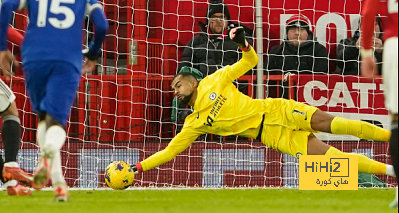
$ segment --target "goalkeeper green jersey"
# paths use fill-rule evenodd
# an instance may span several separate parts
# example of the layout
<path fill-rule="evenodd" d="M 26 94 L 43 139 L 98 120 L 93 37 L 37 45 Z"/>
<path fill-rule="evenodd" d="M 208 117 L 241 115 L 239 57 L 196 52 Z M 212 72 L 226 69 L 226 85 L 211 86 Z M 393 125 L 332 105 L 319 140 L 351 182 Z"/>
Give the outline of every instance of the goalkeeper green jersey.
<path fill-rule="evenodd" d="M 224 136 L 235 135 L 252 138 L 256 138 L 258 135 L 263 116 L 268 109 L 268 102 L 264 100 L 260 100 L 254 99 L 241 93 L 232 82 L 237 79 L 255 66 L 258 61 L 258 57 L 252 47 L 249 52 L 243 52 L 243 58 L 239 61 L 231 66 L 227 66 L 206 77 L 199 83 L 197 93 L 197 98 L 193 107 L 194 112 L 185 119 L 184 125 L 180 133 L 176 135 L 165 149 L 156 153 L 140 163 L 144 172 L 165 163 L 173 159 L 177 155 L 183 151 L 202 134 L 212 134 Z"/>

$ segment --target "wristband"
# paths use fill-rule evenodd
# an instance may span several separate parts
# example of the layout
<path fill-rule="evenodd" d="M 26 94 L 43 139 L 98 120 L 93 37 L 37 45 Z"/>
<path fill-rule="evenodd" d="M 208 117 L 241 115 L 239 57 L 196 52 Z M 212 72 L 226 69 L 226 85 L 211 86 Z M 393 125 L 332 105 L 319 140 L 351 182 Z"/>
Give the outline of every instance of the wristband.
<path fill-rule="evenodd" d="M 240 48 L 242 51 L 247 52 L 249 49 L 250 51 L 251 45 L 248 44 L 246 47 L 242 48 Z"/>
<path fill-rule="evenodd" d="M 134 172 L 134 174 L 138 174 L 142 172 L 142 167 L 140 163 L 136 163 L 136 164 L 132 166 L 132 168 Z"/>

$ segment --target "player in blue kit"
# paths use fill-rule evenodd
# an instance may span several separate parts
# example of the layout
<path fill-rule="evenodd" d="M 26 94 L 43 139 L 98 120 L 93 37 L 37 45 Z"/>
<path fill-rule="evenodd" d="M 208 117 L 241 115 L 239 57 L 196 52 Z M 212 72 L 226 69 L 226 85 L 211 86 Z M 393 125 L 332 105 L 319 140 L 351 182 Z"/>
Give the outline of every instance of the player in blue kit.
<path fill-rule="evenodd" d="M 29 21 L 22 47 L 22 62 L 25 73 L 26 87 L 33 109 L 39 116 L 40 121 L 37 128 L 37 140 L 41 150 L 41 155 L 38 165 L 34 174 L 33 187 L 38 190 L 45 186 L 51 175 L 56 201 L 68 201 L 68 189 L 62 173 L 60 151 L 66 139 L 65 127 L 79 84 L 81 74 L 91 70 L 95 67 L 97 58 L 100 54 L 100 49 L 108 29 L 108 25 L 101 5 L 95 0 L 5 0 L 1 6 L 0 21 L 0 64 L 3 70 L 10 72 L 10 63 L 15 59 L 7 49 L 7 28 L 13 11 L 27 8 Z M 82 48 L 83 26 L 86 15 L 88 14 L 95 25 L 95 37 L 88 50 L 84 54 L 88 60 L 83 64 Z"/>

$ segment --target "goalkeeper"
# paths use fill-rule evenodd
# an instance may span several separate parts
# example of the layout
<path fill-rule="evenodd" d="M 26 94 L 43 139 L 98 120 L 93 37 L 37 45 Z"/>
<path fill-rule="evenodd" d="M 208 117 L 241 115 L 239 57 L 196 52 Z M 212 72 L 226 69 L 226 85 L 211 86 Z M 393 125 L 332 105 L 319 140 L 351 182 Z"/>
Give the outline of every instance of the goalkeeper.
<path fill-rule="evenodd" d="M 257 139 L 267 146 L 280 152 L 289 154 L 297 158 L 301 155 L 358 155 L 358 169 L 361 173 L 394 175 L 394 167 L 370 159 L 363 155 L 344 153 L 335 148 L 320 141 L 313 133 L 326 132 L 334 134 L 351 135 L 364 139 L 379 141 L 389 141 L 391 132 L 366 122 L 335 117 L 320 110 L 315 107 L 300 103 L 293 100 L 267 98 L 263 100 L 253 99 L 241 93 L 231 82 L 236 79 L 257 65 L 258 57 L 252 47 L 246 42 L 243 28 L 235 28 L 230 31 L 229 36 L 243 51 L 243 58 L 235 64 L 225 67 L 206 77 L 199 83 L 194 75 L 188 72 L 180 72 L 173 78 L 171 86 L 180 102 L 193 107 L 194 112 L 187 117 L 181 132 L 174 137 L 167 147 L 139 163 L 133 164 L 133 170 L 138 173 L 152 169 L 171 160 L 187 148 L 202 134 L 212 134 L 224 136 L 235 135 Z"/>

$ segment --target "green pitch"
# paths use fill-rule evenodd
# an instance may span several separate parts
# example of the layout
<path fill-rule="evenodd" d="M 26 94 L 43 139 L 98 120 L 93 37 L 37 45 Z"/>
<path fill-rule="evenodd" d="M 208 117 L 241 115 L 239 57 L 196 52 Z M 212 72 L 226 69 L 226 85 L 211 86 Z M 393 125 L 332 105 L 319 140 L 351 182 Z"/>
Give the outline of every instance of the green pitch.
<path fill-rule="evenodd" d="M 181 190 L 137 190 L 115 191 L 105 190 L 83 191 L 71 191 L 71 200 L 67 203 L 57 203 L 52 200 L 53 193 L 48 191 L 33 192 L 31 197 L 13 197 L 7 196 L 5 191 L 0 191 L 1 212 L 20 213 L 24 212 L 37 213 L 49 212 L 96 213 L 141 212 L 156 213 L 160 212 L 183 213 L 193 213 L 197 212 L 210 213 L 232 213 L 236 212 L 245 213 L 265 212 L 278 213 L 319 213 L 340 212 L 366 213 L 397 212 L 397 209 L 389 209 L 388 205 L 393 198 L 395 193 L 394 189 L 360 189 L 356 191 L 300 191 L 296 189 L 219 189 L 213 190 L 189 189 Z"/>

